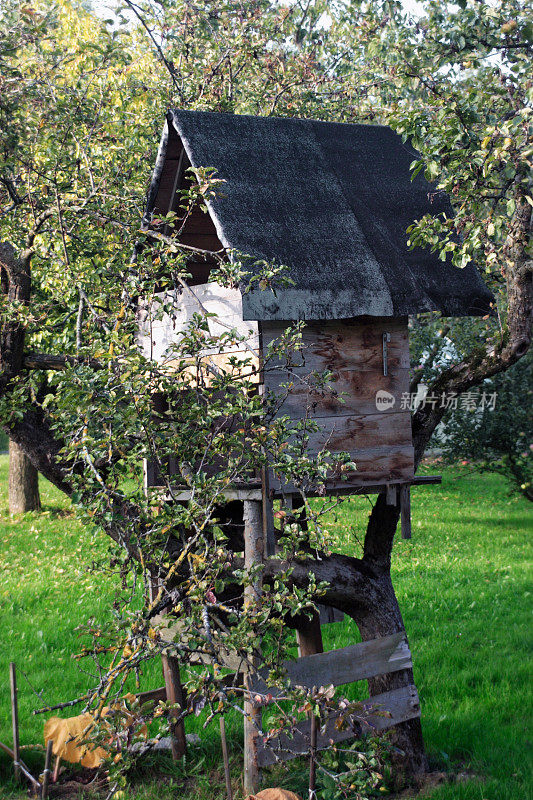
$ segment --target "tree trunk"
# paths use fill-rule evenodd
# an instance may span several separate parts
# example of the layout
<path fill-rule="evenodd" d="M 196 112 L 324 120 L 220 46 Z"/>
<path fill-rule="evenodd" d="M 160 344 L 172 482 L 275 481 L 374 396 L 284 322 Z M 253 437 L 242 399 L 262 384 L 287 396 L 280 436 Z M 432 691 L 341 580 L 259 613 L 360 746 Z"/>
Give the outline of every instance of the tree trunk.
<path fill-rule="evenodd" d="M 379 494 L 369 519 L 365 539 L 363 560 L 373 572 L 372 580 L 368 583 L 372 586 L 372 591 L 368 591 L 364 602 L 355 605 L 353 612 L 349 611 L 354 619 L 360 631 L 363 641 L 381 637 L 406 630 L 390 575 L 393 544 L 400 514 L 400 504 L 388 505 L 385 494 Z M 413 719 L 395 726 L 392 732 L 394 744 L 404 753 L 392 758 L 398 776 L 415 776 L 428 771 L 428 763 L 423 739 L 420 719 Z M 368 681 L 370 696 L 376 695 L 414 683 L 413 672 L 409 669 L 376 677 Z"/>
<path fill-rule="evenodd" d="M 17 514 L 29 511 L 37 511 L 41 508 L 38 484 L 38 472 L 25 454 L 16 443 L 9 440 L 9 510 L 11 514 Z"/>
<path fill-rule="evenodd" d="M 352 615 L 359 629 L 363 641 L 382 637 L 406 630 L 389 573 L 384 573 L 375 580 L 370 602 L 362 609 L 357 609 Z M 399 784 L 407 778 L 419 775 L 429 770 L 422 733 L 421 720 L 417 718 L 399 724 L 391 730 L 393 744 L 402 752 L 393 755 L 393 765 Z M 411 668 L 376 677 L 368 681 L 370 697 L 415 683 Z"/>

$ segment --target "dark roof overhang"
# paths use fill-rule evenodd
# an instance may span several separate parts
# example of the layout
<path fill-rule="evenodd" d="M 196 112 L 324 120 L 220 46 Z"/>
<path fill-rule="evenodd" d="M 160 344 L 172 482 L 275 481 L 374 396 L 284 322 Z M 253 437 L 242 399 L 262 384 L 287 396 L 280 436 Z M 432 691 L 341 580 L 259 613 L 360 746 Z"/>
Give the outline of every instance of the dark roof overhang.
<path fill-rule="evenodd" d="M 244 116 L 220 113 L 173 110 L 168 116 L 168 124 L 176 129 L 192 167 L 214 167 L 225 182 L 218 196 L 207 204 L 221 243 L 228 249 L 287 266 L 292 285 L 274 292 L 255 289 L 243 295 L 244 319 L 275 320 L 351 318 L 364 315 L 396 317 L 436 310 L 447 316 L 486 315 L 494 299 L 472 264 L 460 270 L 426 249 L 408 247 L 406 228 L 426 213 L 454 215 L 447 195 L 435 191 L 421 174 L 411 181 L 410 165 L 418 153 L 387 126 L 332 123 L 304 119 Z M 148 202 L 148 213 L 154 198 L 166 151 L 164 134 Z"/>

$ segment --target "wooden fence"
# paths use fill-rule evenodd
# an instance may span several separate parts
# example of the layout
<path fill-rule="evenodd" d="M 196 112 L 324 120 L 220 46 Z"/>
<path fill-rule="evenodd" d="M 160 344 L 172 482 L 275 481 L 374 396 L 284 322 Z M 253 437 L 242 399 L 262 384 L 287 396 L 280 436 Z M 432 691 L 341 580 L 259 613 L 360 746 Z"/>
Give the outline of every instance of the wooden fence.
<path fill-rule="evenodd" d="M 338 686 L 383 675 L 412 667 L 411 655 L 404 631 L 393 635 L 350 646 L 337 650 L 305 656 L 295 661 L 286 662 L 285 667 L 291 685 L 305 687 Z M 325 727 L 318 734 L 317 749 L 324 749 L 336 743 L 366 732 L 380 732 L 400 723 L 420 716 L 420 706 L 416 688 L 412 683 L 362 701 L 360 711 L 357 715 L 356 725 L 338 725 L 342 712 L 332 713 L 324 723 Z M 255 730 L 253 748 L 258 767 L 264 767 L 308 753 L 310 745 L 310 719 L 299 724 L 296 732 L 290 735 L 283 733 L 267 740 L 262 735 L 259 730 Z M 260 674 L 251 683 L 252 691 L 263 696 L 279 697 L 281 692 L 267 688 Z"/>

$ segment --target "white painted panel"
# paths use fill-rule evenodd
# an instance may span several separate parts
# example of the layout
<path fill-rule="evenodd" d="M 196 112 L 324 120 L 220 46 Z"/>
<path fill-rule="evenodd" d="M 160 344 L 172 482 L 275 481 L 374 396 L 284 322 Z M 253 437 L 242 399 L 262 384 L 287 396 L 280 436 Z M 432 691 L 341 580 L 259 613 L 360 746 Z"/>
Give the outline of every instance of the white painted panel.
<path fill-rule="evenodd" d="M 236 330 L 239 336 L 246 336 L 246 344 L 241 342 L 222 351 L 218 349 L 206 349 L 204 354 L 241 351 L 248 346 L 257 354 L 259 345 L 258 324 L 254 321 L 244 321 L 242 311 L 242 297 L 239 290 L 222 287 L 216 283 L 208 283 L 177 291 L 157 294 L 150 305 L 141 305 L 139 313 L 139 331 L 138 342 L 145 357 L 160 362 L 173 357 L 170 347 L 178 343 L 187 325 L 192 319 L 195 313 L 200 313 L 204 310 L 217 316 L 208 318 L 208 325 L 211 336 L 218 336 L 232 329 Z M 161 305 L 170 303 L 173 308 L 173 313 L 160 313 Z"/>

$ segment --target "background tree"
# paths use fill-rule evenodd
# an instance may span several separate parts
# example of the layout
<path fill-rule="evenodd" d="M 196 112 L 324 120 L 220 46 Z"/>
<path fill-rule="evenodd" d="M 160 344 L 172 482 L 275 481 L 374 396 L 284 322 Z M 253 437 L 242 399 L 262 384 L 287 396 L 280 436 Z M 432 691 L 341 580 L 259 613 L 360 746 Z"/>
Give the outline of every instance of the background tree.
<path fill-rule="evenodd" d="M 508 370 L 485 381 L 480 388 L 487 398 L 477 409 L 463 405 L 449 412 L 445 418 L 442 433 L 435 440 L 441 446 L 445 459 L 456 462 L 459 458 L 468 461 L 467 467 L 501 474 L 509 481 L 512 489 L 521 493 L 530 500 L 533 500 L 533 446 L 531 441 L 532 423 L 533 369 L 530 354 Z"/>
<path fill-rule="evenodd" d="M 189 108 L 389 123 L 414 142 L 422 154 L 421 169 L 455 200 L 456 220 L 427 218 L 417 222 L 409 234 L 413 245 L 428 244 L 459 265 L 474 261 L 498 296 L 496 312 L 471 347 L 466 336 L 454 359 L 435 370 L 430 392 L 463 392 L 511 366 L 528 351 L 531 335 L 530 75 L 531 25 L 525 4 L 461 2 L 458 7 L 426 2 L 420 19 L 409 20 L 398 3 L 217 3 L 202 2 L 128 3 L 129 23 L 106 24 L 78 5 L 40 3 L 31 8 L 13 3 L 3 11 L 1 50 L 3 65 L 2 188 L 6 210 L 0 218 L 0 236 L 15 248 L 15 256 L 2 258 L 4 294 L 0 340 L 0 415 L 3 426 L 41 472 L 76 501 L 119 545 L 113 555 L 125 581 L 146 575 L 150 557 L 157 553 L 165 592 L 179 591 L 170 578 L 191 581 L 197 594 L 187 613 L 201 614 L 206 564 L 179 558 L 189 547 L 180 532 L 195 525 L 203 531 L 194 541 L 205 545 L 205 525 L 214 536 L 214 517 L 184 519 L 180 510 L 146 504 L 139 485 L 139 464 L 151 441 L 144 429 L 150 418 L 152 384 L 135 348 L 134 296 L 152 293 L 161 275 L 152 273 L 145 258 L 130 259 L 142 215 L 143 197 L 164 110 L 170 103 Z M 289 545 L 291 606 L 300 591 L 323 600 L 353 616 L 365 640 L 404 629 L 390 574 L 392 547 L 399 514 L 379 496 L 372 510 L 360 559 L 333 554 L 317 558 L 301 547 L 298 522 Z M 147 613 L 120 629 L 118 640 L 133 653 L 118 660 L 120 680 L 151 647 Z M 427 767 L 418 720 L 398 725 L 397 738 L 411 772 Z M 417 465 L 446 409 L 440 406 L 418 410 L 412 421 Z M 371 681 L 372 694 L 409 684 L 413 676 L 406 671 Z M 175 281 L 181 273 L 178 255 L 167 242 L 159 256 Z M 263 579 L 275 586 L 288 568 L 274 558 L 266 564 Z M 201 404 L 191 403 L 184 420 L 201 419 Z M 166 446 L 187 446 L 174 430 Z M 168 594 L 161 601 L 182 603 L 187 597 Z M 30 304 L 19 294 L 31 279 Z M 161 558 L 161 545 L 172 543 L 167 560 Z M 193 470 L 188 479 L 196 485 L 204 478 Z M 198 347 L 198 332 L 191 331 L 190 348 Z M 213 510 L 217 485 L 208 482 Z M 123 489 L 126 477 L 139 489 Z M 421 327 L 435 324 L 430 317 L 417 323 Z"/>
<path fill-rule="evenodd" d="M 9 509 L 11 514 L 24 513 L 30 511 L 37 511 L 41 508 L 38 480 L 38 473 L 30 460 L 15 442 L 9 441 L 9 462 L 8 495 Z"/>

